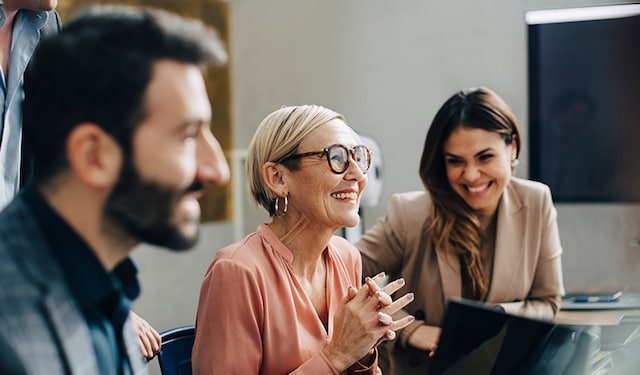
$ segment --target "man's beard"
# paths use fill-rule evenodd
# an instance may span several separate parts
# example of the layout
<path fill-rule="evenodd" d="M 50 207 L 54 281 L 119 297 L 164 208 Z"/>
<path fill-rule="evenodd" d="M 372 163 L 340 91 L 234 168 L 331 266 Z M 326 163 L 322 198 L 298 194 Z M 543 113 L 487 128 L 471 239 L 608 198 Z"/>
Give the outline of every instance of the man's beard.
<path fill-rule="evenodd" d="M 107 200 L 104 211 L 107 221 L 117 225 L 121 231 L 132 239 L 175 250 L 185 250 L 194 246 L 199 239 L 199 230 L 194 235 L 188 236 L 181 232 L 175 217 L 175 208 L 180 200 L 185 194 L 202 189 L 202 182 L 196 181 L 186 189 L 178 189 L 149 180 L 145 180 L 138 171 L 131 160 L 124 160 L 121 172 L 117 183 Z"/>

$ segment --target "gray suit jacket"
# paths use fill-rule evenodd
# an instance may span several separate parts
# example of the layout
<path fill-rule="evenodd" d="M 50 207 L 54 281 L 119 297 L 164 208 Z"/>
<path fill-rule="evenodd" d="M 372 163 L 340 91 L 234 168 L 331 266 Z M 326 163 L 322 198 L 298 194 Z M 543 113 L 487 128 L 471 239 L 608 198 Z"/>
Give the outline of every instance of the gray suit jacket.
<path fill-rule="evenodd" d="M 49 245 L 32 213 L 19 194 L 14 200 L 0 215 L 0 349 L 4 349 L 5 356 L 14 357 L 0 362 L 0 374 L 24 373 L 29 374 L 60 374 L 99 375 L 99 369 L 88 325 L 65 280 L 64 274 L 49 250 Z M 134 374 L 147 374 L 147 369 L 137 344 L 137 340 L 129 319 L 124 327 L 124 337 L 128 355 Z M 25 372 L 20 371 L 20 365 Z"/>
<path fill-rule="evenodd" d="M 448 300 L 462 295 L 460 264 L 435 247 L 424 234 L 433 204 L 429 193 L 420 191 L 392 195 L 385 214 L 356 244 L 362 254 L 363 276 L 374 275 L 383 270 L 394 278 L 403 277 L 407 283 L 396 295 L 414 292 L 415 299 L 402 313 L 416 316 L 416 321 L 399 333 L 398 339 L 384 346 L 392 352 L 391 359 L 393 370 L 390 374 L 427 373 L 428 355 L 408 346 L 407 341 L 410 334 L 422 324 L 439 326 L 442 321 Z M 540 183 L 512 177 L 510 183 L 506 186 L 499 205 L 493 269 L 486 302 L 503 305 L 507 312 L 542 319 L 552 319 L 559 308 L 561 297 L 564 293 L 561 262 L 561 247 L 557 223 L 557 213 L 548 187 Z"/>

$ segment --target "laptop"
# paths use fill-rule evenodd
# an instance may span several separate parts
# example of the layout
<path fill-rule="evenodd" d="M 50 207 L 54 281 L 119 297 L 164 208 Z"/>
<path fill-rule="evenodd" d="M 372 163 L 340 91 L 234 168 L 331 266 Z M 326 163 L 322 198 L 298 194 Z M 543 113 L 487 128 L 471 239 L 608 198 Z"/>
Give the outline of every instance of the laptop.
<path fill-rule="evenodd" d="M 500 375 L 507 374 L 522 375 L 537 374 L 580 375 L 588 373 L 591 357 L 599 350 L 598 337 L 588 332 L 588 327 L 568 327 L 548 321 L 537 320 L 504 313 L 500 307 L 495 307 L 475 301 L 461 299 L 449 301 L 443 322 L 441 335 L 436 353 L 431 361 L 429 375 L 475 374 Z"/>

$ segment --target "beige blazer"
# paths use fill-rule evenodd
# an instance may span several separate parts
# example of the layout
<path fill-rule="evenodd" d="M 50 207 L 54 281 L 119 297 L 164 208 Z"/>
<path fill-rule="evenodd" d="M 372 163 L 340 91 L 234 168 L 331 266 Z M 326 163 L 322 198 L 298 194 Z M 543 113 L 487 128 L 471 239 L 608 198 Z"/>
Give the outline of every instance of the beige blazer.
<path fill-rule="evenodd" d="M 390 199 L 386 213 L 356 244 L 362 254 L 363 276 L 374 275 L 384 270 L 393 279 L 403 277 L 407 283 L 396 295 L 413 292 L 416 298 L 401 314 L 413 314 L 417 320 L 399 334 L 397 341 L 386 343 L 391 354 L 392 374 L 426 373 L 428 366 L 428 354 L 408 347 L 407 338 L 421 324 L 440 325 L 444 315 L 447 301 L 451 298 L 460 297 L 462 292 L 459 261 L 434 248 L 424 234 L 433 203 L 428 192 L 418 191 L 393 195 Z M 557 224 L 557 213 L 553 205 L 549 188 L 544 184 L 512 177 L 501 198 L 498 211 L 494 261 L 487 298 L 487 302 L 502 305 L 507 312 L 543 319 L 552 319 L 559 308 L 561 297 L 564 293 L 561 262 L 562 251 Z"/>

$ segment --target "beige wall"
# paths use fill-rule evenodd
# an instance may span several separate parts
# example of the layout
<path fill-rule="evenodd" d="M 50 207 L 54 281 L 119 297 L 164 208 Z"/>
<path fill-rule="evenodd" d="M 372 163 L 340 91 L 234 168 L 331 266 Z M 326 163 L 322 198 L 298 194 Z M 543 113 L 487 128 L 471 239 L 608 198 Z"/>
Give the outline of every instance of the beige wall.
<path fill-rule="evenodd" d="M 616 3 L 620 1 L 521 0 L 458 0 L 438 1 L 416 0 L 274 0 L 262 1 L 230 0 L 230 23 L 233 125 L 236 154 L 246 147 L 258 123 L 266 114 L 285 104 L 315 103 L 325 105 L 345 114 L 354 128 L 379 140 L 384 156 L 384 189 L 380 206 L 365 209 L 365 226 L 371 226 L 376 217 L 384 212 L 385 203 L 391 193 L 422 188 L 417 173 L 418 161 L 428 124 L 436 110 L 447 97 L 461 87 L 483 85 L 493 88 L 506 99 L 521 122 L 525 139 L 527 135 L 527 71 L 525 10 Z M 609 285 L 629 283 L 640 287 L 640 249 L 628 246 L 631 239 L 640 237 L 640 207 L 627 205 L 559 205 L 559 222 L 565 254 L 564 259 L 566 287 L 575 288 L 598 282 Z M 194 253 L 176 255 L 149 249 L 135 253 L 141 268 L 144 292 L 137 309 L 160 330 L 193 321 L 199 280 L 215 251 L 251 229 L 265 216 L 248 205 L 244 197 L 236 197 L 247 206 L 238 208 L 242 223 L 208 224 L 204 229 L 205 237 Z M 528 153 L 525 146 L 519 175 L 525 178 Z M 241 179 L 242 170 L 233 170 L 236 177 Z"/>

